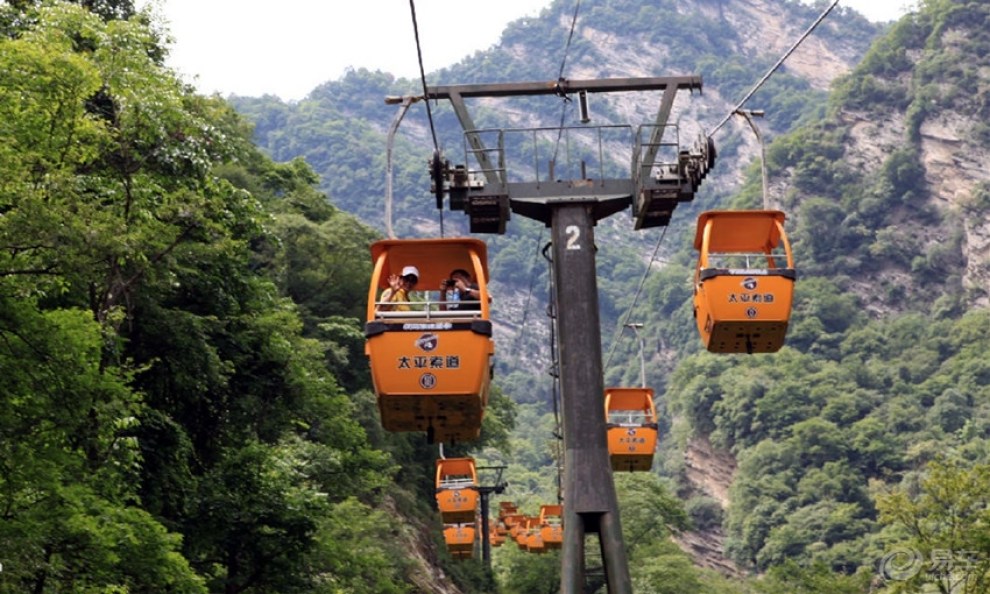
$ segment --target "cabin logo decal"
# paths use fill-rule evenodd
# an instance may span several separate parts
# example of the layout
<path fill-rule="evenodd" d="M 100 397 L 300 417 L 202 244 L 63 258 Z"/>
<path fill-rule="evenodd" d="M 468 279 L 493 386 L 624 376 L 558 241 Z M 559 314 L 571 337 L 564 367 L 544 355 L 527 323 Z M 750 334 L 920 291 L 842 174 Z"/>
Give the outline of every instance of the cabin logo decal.
<path fill-rule="evenodd" d="M 424 333 L 417 339 L 415 343 L 418 348 L 426 352 L 430 352 L 436 349 L 438 345 L 438 335 L 434 333 Z"/>

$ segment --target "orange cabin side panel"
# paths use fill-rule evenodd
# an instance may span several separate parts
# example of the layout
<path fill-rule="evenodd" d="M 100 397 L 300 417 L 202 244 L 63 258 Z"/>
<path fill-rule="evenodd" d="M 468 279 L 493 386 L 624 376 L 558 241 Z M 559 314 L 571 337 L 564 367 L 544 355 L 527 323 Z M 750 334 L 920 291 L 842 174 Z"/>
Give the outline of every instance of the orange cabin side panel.
<path fill-rule="evenodd" d="M 476 487 L 466 487 L 451 489 L 439 489 L 436 494 L 437 505 L 444 523 L 469 523 L 475 520 L 478 507 L 479 495 Z"/>
<path fill-rule="evenodd" d="M 490 387 L 490 372 L 492 345 L 490 338 L 467 330 L 460 331 L 386 332 L 368 339 L 367 347 L 371 360 L 372 375 L 378 398 L 383 427 L 387 430 L 397 432 L 426 431 L 431 427 L 438 433 L 437 440 L 444 441 L 439 435 L 448 435 L 455 439 L 473 439 L 478 435 Z"/>
<path fill-rule="evenodd" d="M 541 533 L 539 529 L 532 529 L 526 537 L 525 548 L 530 552 L 539 554 L 540 553 L 544 553 L 546 549 Z"/>
<path fill-rule="evenodd" d="M 476 536 L 476 529 L 472 526 L 448 526 L 444 528 L 444 537 L 449 551 L 453 553 L 472 553 Z"/>
<path fill-rule="evenodd" d="M 656 412 L 653 397 L 654 393 L 651 388 L 641 387 L 637 388 L 623 387 L 607 387 L 605 391 L 605 412 L 607 422 L 622 422 L 615 415 L 621 416 L 622 411 L 630 412 L 637 411 L 641 413 L 638 417 L 644 422 L 656 422 Z"/>
<path fill-rule="evenodd" d="M 702 251 L 706 229 L 709 236 L 708 249 L 709 253 L 730 252 L 761 252 L 768 253 L 779 245 L 784 239 L 781 233 L 785 215 L 782 211 L 770 210 L 725 210 L 721 211 L 708 211 L 699 215 L 694 243 L 695 250 Z"/>
<path fill-rule="evenodd" d="M 473 458 L 467 457 L 460 458 L 440 458 L 435 461 L 435 487 L 438 489 L 445 486 L 473 486 L 477 486 L 476 464 Z"/>
<path fill-rule="evenodd" d="M 559 524 L 552 524 L 550 525 L 545 525 L 540 528 L 540 532 L 545 548 L 550 549 L 557 549 L 562 548 L 563 538 L 563 526 Z"/>
<path fill-rule="evenodd" d="M 779 275 L 765 276 L 742 274 L 720 274 L 700 281 L 695 291 L 694 302 L 696 321 L 703 342 L 711 352 L 776 352 L 783 344 L 792 308 L 794 279 Z"/>
<path fill-rule="evenodd" d="M 649 471 L 652 467 L 658 439 L 658 429 L 654 426 L 635 426 L 629 427 L 615 426 L 608 429 L 607 434 L 611 465 L 613 470 L 632 471 Z"/>

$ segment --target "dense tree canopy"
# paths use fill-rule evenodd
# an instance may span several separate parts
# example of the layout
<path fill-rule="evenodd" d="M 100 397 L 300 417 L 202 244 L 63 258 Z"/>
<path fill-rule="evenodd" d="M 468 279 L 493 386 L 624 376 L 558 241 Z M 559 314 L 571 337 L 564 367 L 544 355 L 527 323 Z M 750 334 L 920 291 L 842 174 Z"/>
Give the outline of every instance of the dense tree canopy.
<path fill-rule="evenodd" d="M 275 165 L 249 143 L 249 131 L 224 101 L 195 95 L 158 62 L 158 39 L 140 19 L 125 20 L 130 5 L 103 5 L 98 14 L 68 3 L 32 7 L 16 34 L 0 42 L 0 278 L 0 358 L 4 369 L 0 411 L 0 555 L 3 591 L 264 592 L 325 591 L 407 592 L 394 520 L 378 509 L 395 470 L 387 452 L 371 447 L 348 391 L 367 390 L 367 378 L 353 369 L 361 352 L 351 296 L 368 281 L 362 255 L 373 234 L 334 208 L 313 188 L 317 177 L 302 163 Z"/>
<path fill-rule="evenodd" d="M 381 430 L 364 358 L 360 303 L 370 275 L 367 247 L 379 234 L 358 221 L 381 218 L 383 96 L 416 88 L 387 74 L 355 70 L 294 106 L 268 98 L 223 100 L 196 95 L 163 65 L 167 49 L 154 26 L 128 2 L 18 2 L 0 5 L 0 370 L 0 592 L 414 592 L 418 567 L 407 551 L 417 541 L 464 591 L 555 592 L 560 558 L 500 550 L 494 584 L 476 561 L 456 564 L 443 554 L 431 503 L 434 448 L 415 437 Z M 964 219 L 985 217 L 990 201 L 985 186 L 960 203 L 959 212 L 930 207 L 919 139 L 925 121 L 951 110 L 987 118 L 983 69 L 986 6 L 939 0 L 889 30 L 852 76 L 842 79 L 822 121 L 821 94 L 793 75 L 775 78 L 760 98 L 780 116 L 780 129 L 811 122 L 774 140 L 767 155 L 771 177 L 788 179 L 784 202 L 801 272 L 786 348 L 774 356 L 718 357 L 699 351 L 690 310 L 692 259 L 688 239 L 675 229 L 662 271 L 647 278 L 643 300 L 633 304 L 643 258 L 603 223 L 599 240 L 603 320 L 615 324 L 626 310 L 647 324 L 648 380 L 660 395 L 662 446 L 657 475 L 616 479 L 634 585 L 641 592 L 833 593 L 867 591 L 876 563 L 889 563 L 886 589 L 907 592 L 924 582 L 946 591 L 980 592 L 987 588 L 987 476 L 990 436 L 990 317 L 985 309 L 967 310 L 987 289 L 962 286 Z M 524 315 L 512 345 L 499 346 L 499 373 L 480 441 L 447 450 L 506 466 L 514 499 L 531 509 L 552 499 L 561 472 L 552 386 L 536 380 L 527 356 L 546 347 Z M 726 95 L 744 90 L 768 64 L 724 54 L 738 35 L 724 19 L 716 23 L 664 1 L 671 66 L 701 72 Z M 536 60 L 501 63 L 489 52 L 441 73 L 464 82 L 542 78 L 564 32 L 544 19 L 524 19 L 506 30 L 506 44 L 527 42 Z M 850 130 L 832 116 L 839 109 L 904 111 L 908 135 L 868 180 L 846 161 Z M 545 241 L 542 227 L 515 223 L 519 237 L 490 239 L 491 267 L 505 301 L 546 284 L 547 269 L 530 263 Z M 728 510 L 686 485 L 682 450 L 688 437 L 705 437 L 738 461 Z M 430 203 L 423 146 L 401 138 L 396 177 L 404 235 L 436 224 L 411 213 Z M 725 529 L 727 554 L 763 578 L 731 580 L 694 566 L 674 540 L 694 528 Z M 616 1 L 591 7 L 593 21 L 657 44 L 647 8 Z M 621 328 L 608 378 L 624 383 L 637 377 L 635 345 L 622 342 Z M 574 62 L 587 66 L 602 58 L 594 43 L 582 38 L 574 45 Z M 955 26 L 973 33 L 948 40 L 974 60 L 953 60 L 940 35 Z M 928 572 L 906 573 L 894 551 L 915 551 Z M 746 205 L 759 194 L 751 184 L 726 203 Z M 455 128 L 450 110 L 437 110 L 441 134 Z M 810 14 L 814 9 L 789 1 L 786 9 Z M 230 103 L 257 122 L 251 130 Z M 968 132 L 985 143 L 988 127 Z M 925 228 L 956 229 L 926 237 Z M 947 559 L 966 571 L 944 571 Z"/>

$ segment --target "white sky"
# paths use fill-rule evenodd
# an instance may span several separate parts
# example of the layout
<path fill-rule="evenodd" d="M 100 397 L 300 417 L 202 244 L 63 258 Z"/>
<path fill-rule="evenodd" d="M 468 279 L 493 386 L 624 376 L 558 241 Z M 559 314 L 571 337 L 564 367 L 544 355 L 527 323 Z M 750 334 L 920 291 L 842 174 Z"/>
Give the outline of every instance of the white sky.
<path fill-rule="evenodd" d="M 340 78 L 348 67 L 384 70 L 400 77 L 418 78 L 419 72 L 410 6 L 408 0 L 281 0 L 277 2 L 250 0 L 138 0 L 138 6 L 153 4 L 163 16 L 174 39 L 169 63 L 201 92 L 253 96 L 273 94 L 285 100 L 299 100 L 321 83 Z M 506 24 L 523 16 L 537 16 L 552 0 L 417 0 L 415 6 L 425 71 L 432 72 L 497 43 Z M 855 9 L 874 21 L 895 20 L 916 2 L 912 0 L 841 0 L 839 5 Z"/>

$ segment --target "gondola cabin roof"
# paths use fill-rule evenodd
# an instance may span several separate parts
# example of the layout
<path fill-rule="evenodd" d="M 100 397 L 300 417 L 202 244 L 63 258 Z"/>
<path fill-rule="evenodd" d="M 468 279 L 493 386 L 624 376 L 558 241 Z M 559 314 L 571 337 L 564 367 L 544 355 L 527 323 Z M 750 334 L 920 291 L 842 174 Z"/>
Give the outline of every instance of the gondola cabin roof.
<path fill-rule="evenodd" d="M 617 410 L 642 410 L 649 413 L 652 419 L 656 418 L 654 399 L 654 392 L 652 388 L 644 387 L 607 387 L 605 391 L 606 395 L 606 411 Z"/>
<path fill-rule="evenodd" d="M 448 279 L 452 270 L 460 268 L 475 274 L 476 270 L 472 258 L 472 253 L 479 258 L 483 277 L 474 280 L 488 284 L 489 276 L 487 258 L 487 246 L 481 239 L 463 238 L 422 239 L 408 239 L 404 240 L 392 239 L 378 241 L 371 245 L 372 261 L 377 262 L 381 256 L 387 253 L 387 258 L 378 281 L 378 288 L 383 289 L 388 287 L 388 279 L 391 274 L 399 275 L 405 266 L 415 266 L 420 272 L 416 290 L 437 290 L 442 280 Z"/>
<path fill-rule="evenodd" d="M 716 210 L 704 212 L 699 216 L 694 244 L 695 250 L 702 251 L 705 228 L 710 222 L 712 226 L 709 240 L 708 253 L 756 252 L 769 253 L 781 243 L 781 230 L 785 217 L 785 213 L 777 210 Z"/>
<path fill-rule="evenodd" d="M 436 470 L 435 483 L 437 489 L 447 486 L 445 482 L 448 478 L 455 477 L 460 477 L 459 486 L 477 486 L 476 466 L 473 458 L 444 458 L 442 459 L 437 459 L 435 466 Z"/>

